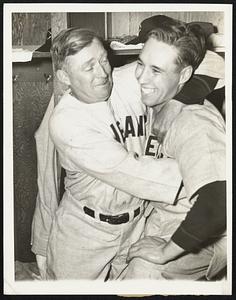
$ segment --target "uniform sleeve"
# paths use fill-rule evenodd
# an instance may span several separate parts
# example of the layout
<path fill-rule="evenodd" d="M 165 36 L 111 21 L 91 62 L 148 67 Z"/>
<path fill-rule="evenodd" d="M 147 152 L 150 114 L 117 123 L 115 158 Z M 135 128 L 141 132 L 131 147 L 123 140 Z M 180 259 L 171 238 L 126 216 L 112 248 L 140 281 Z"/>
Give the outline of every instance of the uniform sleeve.
<path fill-rule="evenodd" d="M 209 183 L 217 181 L 224 181 L 226 177 L 226 172 L 225 168 L 226 164 L 225 157 L 226 153 L 225 144 L 225 129 L 217 119 L 214 115 L 211 120 L 208 113 L 202 113 L 202 109 L 194 111 L 188 110 L 183 111 L 172 124 L 170 129 L 167 134 L 164 143 L 164 149 L 167 155 L 176 159 L 182 176 L 185 189 L 188 198 L 191 198 L 193 194 L 197 192 L 200 188 Z"/>
<path fill-rule="evenodd" d="M 52 222 L 52 218 L 58 206 L 57 160 L 56 154 L 56 150 L 54 145 L 50 138 L 48 128 L 48 121 L 53 110 L 54 106 L 54 101 L 53 96 L 40 126 L 38 130 L 35 135 L 36 142 L 37 156 L 37 174 L 38 192 L 36 200 L 36 205 L 33 218 L 31 234 L 31 243 L 32 247 L 31 250 L 36 254 L 46 256 L 46 252 L 49 234 Z"/>
<path fill-rule="evenodd" d="M 150 157 L 139 157 L 134 153 L 128 153 L 123 146 L 110 135 L 105 134 L 105 132 L 101 132 L 93 127 L 87 127 L 89 122 L 77 124 L 67 118 L 66 121 L 62 113 L 58 118 L 53 118 L 50 124 L 50 132 L 53 140 L 59 153 L 62 166 L 68 170 L 79 172 L 82 170 L 94 177 L 116 188 L 140 198 L 170 203 L 173 202 L 181 180 L 177 163 L 172 159 L 164 159 L 156 161 Z"/>
<path fill-rule="evenodd" d="M 226 228 L 226 181 L 217 181 L 212 183 L 211 183 L 204 186 L 197 191 L 198 198 L 184 220 L 179 227 L 172 236 L 172 240 L 182 248 L 187 251 L 192 252 L 198 250 L 204 245 L 211 242 L 211 239 L 218 236 L 224 232 Z"/>

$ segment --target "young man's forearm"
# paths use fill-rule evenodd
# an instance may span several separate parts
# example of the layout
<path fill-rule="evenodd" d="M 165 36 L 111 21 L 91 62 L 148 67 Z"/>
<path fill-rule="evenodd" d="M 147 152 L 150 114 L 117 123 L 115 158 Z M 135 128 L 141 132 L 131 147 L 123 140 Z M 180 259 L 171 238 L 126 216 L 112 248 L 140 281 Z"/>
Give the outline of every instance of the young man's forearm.
<path fill-rule="evenodd" d="M 224 232 L 226 228 L 226 181 L 217 181 L 206 185 L 197 191 L 198 196 L 197 200 L 191 209 L 188 213 L 185 219 L 178 228 L 175 232 L 172 237 L 172 241 L 174 242 L 182 248 L 190 252 L 195 251 L 201 248 L 202 244 L 210 243 L 211 239 L 216 237 Z"/>

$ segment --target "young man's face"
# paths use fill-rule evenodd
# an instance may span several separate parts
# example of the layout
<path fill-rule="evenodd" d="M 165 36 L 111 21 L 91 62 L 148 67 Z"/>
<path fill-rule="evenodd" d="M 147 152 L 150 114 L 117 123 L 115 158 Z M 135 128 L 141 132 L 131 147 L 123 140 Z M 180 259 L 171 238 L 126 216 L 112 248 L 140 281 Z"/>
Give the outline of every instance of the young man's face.
<path fill-rule="evenodd" d="M 135 75 L 140 85 L 141 90 L 142 102 L 146 105 L 151 107 L 163 104 L 174 97 L 177 93 L 179 89 L 180 81 L 181 76 L 176 64 L 177 53 L 177 49 L 165 43 L 159 41 L 154 38 L 149 38 L 145 44 L 143 49 L 139 57 Z"/>
<path fill-rule="evenodd" d="M 67 57 L 65 61 L 65 71 L 67 75 L 67 82 L 70 86 L 72 91 L 80 101 L 87 103 L 91 103 L 100 102 L 104 101 L 108 99 L 111 93 L 112 85 L 111 68 L 109 62 L 107 58 L 107 53 L 100 41 L 95 38 L 90 45 L 84 48 L 76 54 Z"/>

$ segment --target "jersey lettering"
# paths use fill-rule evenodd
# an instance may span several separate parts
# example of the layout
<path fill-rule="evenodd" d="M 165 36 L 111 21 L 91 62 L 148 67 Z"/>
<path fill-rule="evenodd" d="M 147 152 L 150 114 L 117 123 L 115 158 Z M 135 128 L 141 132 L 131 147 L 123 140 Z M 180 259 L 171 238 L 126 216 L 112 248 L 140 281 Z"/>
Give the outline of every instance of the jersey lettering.
<path fill-rule="evenodd" d="M 118 120 L 116 123 L 118 128 L 123 140 L 124 143 L 125 141 L 124 130 L 120 127 L 120 123 Z"/>
<path fill-rule="evenodd" d="M 131 116 L 127 116 L 126 118 L 125 127 L 125 138 L 127 138 L 130 133 L 133 137 L 135 136 L 135 132 L 133 123 L 132 118 Z"/>
<path fill-rule="evenodd" d="M 125 120 L 124 129 L 121 128 L 121 125 L 119 121 L 116 122 L 116 126 L 113 124 L 110 125 L 111 128 L 115 136 L 115 139 L 119 142 L 121 143 L 121 139 L 124 143 L 126 139 L 130 135 L 133 137 L 137 137 L 146 135 L 145 129 L 145 124 L 147 121 L 147 116 L 145 115 L 140 115 L 137 122 L 136 117 L 133 121 L 132 116 L 126 116 Z"/>
<path fill-rule="evenodd" d="M 115 138 L 120 144 L 121 142 L 121 140 L 119 134 L 116 129 L 114 125 L 115 124 L 110 124 L 110 126 L 115 136 Z"/>
<path fill-rule="evenodd" d="M 147 116 L 145 115 L 141 115 L 140 117 L 139 115 L 138 130 L 138 136 L 143 136 L 145 133 L 146 135 L 145 130 L 145 124 L 147 121 Z"/>
<path fill-rule="evenodd" d="M 157 137 L 155 136 L 150 135 L 147 140 L 145 152 L 145 155 L 150 156 L 156 157 L 158 158 L 162 158 L 163 156 L 163 154 L 161 152 L 161 145 L 158 141 Z"/>

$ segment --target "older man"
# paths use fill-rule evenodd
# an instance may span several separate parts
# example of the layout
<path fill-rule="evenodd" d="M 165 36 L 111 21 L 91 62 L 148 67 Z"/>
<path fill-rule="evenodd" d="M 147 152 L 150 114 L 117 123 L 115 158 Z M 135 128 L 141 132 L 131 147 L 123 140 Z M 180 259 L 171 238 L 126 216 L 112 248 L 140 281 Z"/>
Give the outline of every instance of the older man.
<path fill-rule="evenodd" d="M 173 121 L 163 140 L 156 141 L 159 157 L 163 155 L 177 159 L 183 180 L 181 196 L 177 197 L 173 206 L 160 203 L 152 203 L 155 207 L 146 224 L 145 237 L 131 247 L 128 260 L 130 261 L 125 278 L 180 279 L 188 279 L 197 280 L 203 278 L 212 279 L 226 267 L 226 213 L 225 132 L 225 123 L 218 110 L 209 102 L 205 100 L 202 105 L 183 105 L 182 113 L 173 117 Z M 139 57 L 136 73 L 136 77 L 140 85 L 142 102 L 151 108 L 150 114 L 158 118 L 158 113 L 182 88 L 192 75 L 204 57 L 205 51 L 204 38 L 199 29 L 194 26 L 173 20 L 172 22 L 166 23 L 152 31 Z"/>

